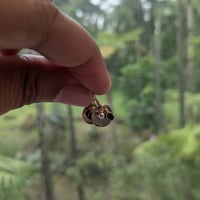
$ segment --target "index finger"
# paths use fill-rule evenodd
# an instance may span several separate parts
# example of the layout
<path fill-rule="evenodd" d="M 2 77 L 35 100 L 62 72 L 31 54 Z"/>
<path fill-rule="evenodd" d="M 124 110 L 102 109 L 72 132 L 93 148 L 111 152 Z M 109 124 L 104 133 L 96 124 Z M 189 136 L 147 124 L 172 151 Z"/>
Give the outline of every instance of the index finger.
<path fill-rule="evenodd" d="M 58 10 L 51 1 L 31 0 L 9 0 L 5 1 L 0 1 L 0 25 L 1 29 L 0 36 L 0 49 L 11 49 L 32 48 L 39 52 L 58 65 L 61 65 L 67 67 L 74 67 L 72 72 L 78 81 L 87 88 L 93 92 L 98 94 L 101 93 L 105 93 L 110 87 L 110 78 L 103 59 L 95 42 L 87 32 L 87 31 L 71 18 Z"/>
<path fill-rule="evenodd" d="M 58 10 L 53 20 L 45 34 L 45 38 L 42 43 L 33 48 L 49 59 L 57 64 L 68 67 L 74 77 L 83 85 L 94 93 L 97 94 L 103 94 L 109 90 L 111 83 L 110 77 L 103 59 L 101 54 L 97 45 L 93 39 L 84 28 L 71 18 Z"/>

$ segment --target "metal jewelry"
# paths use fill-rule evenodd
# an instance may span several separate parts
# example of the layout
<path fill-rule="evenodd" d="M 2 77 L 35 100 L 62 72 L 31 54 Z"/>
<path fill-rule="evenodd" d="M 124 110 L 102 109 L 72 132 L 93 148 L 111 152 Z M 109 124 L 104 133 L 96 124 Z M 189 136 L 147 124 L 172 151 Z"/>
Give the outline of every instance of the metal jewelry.
<path fill-rule="evenodd" d="M 89 105 L 83 109 L 82 116 L 82 117 L 86 123 L 91 124 L 93 124 L 99 127 L 104 127 L 108 125 L 114 118 L 114 116 L 111 109 L 108 105 L 103 105 L 94 97 Z"/>

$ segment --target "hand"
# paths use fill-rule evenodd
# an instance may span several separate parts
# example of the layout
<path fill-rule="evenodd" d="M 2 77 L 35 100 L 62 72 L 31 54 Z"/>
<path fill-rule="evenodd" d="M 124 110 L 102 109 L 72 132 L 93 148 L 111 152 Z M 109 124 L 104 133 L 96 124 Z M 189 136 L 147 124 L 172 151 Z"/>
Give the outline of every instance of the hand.
<path fill-rule="evenodd" d="M 103 94 L 109 90 L 111 81 L 102 57 L 96 44 L 89 34 L 75 21 L 61 12 L 48 0 L 7 0 L 5 1 L 0 1 L 0 64 L 0 114 L 19 107 L 36 102 L 42 102 L 53 101 L 76 105 L 84 106 L 88 105 L 94 94 Z M 25 55 L 17 56 L 15 49 L 29 48 L 38 52 L 43 56 L 35 56 Z"/>

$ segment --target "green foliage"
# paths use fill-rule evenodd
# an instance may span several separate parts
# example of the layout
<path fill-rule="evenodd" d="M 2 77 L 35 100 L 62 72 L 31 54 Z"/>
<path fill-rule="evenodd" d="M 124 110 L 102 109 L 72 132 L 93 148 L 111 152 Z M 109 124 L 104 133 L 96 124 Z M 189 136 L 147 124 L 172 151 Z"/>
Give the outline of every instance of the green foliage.
<path fill-rule="evenodd" d="M 101 133 L 100 133 L 96 127 L 94 128 L 90 131 L 89 130 L 88 137 L 88 141 L 91 143 L 95 142 L 94 143 L 95 146 L 96 144 L 96 143 L 100 141 L 102 137 Z"/>
<path fill-rule="evenodd" d="M 99 5 L 93 3 L 89 0 L 82 1 L 80 0 L 66 1 L 59 0 L 55 1 L 55 3 L 59 8 L 68 14 L 80 23 L 85 27 L 87 28 L 87 29 L 93 36 L 96 35 L 98 28 L 98 19 L 103 19 L 103 17 L 105 14 L 103 10 L 101 9 Z"/>
<path fill-rule="evenodd" d="M 33 175 L 36 171 L 36 168 L 34 167 L 30 164 L 23 161 L 21 161 L 3 156 L 1 154 L 0 159 L 0 199 L 6 199 L 13 200 L 24 199 L 25 195 L 22 189 L 30 182 L 28 182 Z"/>
<path fill-rule="evenodd" d="M 161 72 L 162 78 L 162 85 L 164 89 L 176 89 L 177 87 L 178 79 L 177 62 L 177 58 L 175 57 L 171 57 L 171 58 L 164 61 L 163 60 Z M 170 73 L 170 77 L 169 75 Z"/>
<path fill-rule="evenodd" d="M 103 32 L 99 32 L 97 36 L 97 41 L 100 46 L 110 46 L 116 48 L 122 48 L 124 45 L 122 40 L 120 40 L 119 36 L 116 35 L 118 34 L 111 32 L 107 32 L 103 31 L 105 32 L 101 31 Z"/>
<path fill-rule="evenodd" d="M 112 171 L 111 179 L 111 183 L 113 191 L 111 199 L 124 199 L 131 200 L 134 196 L 134 199 L 149 200 L 161 200 L 166 199 L 175 200 L 199 199 L 200 192 L 200 174 L 199 170 L 200 162 L 199 150 L 200 152 L 199 134 L 200 126 L 188 127 L 171 132 L 165 135 L 164 134 L 157 137 L 157 139 L 150 141 L 138 146 L 133 152 L 133 156 L 131 161 L 123 165 L 123 166 Z"/>
<path fill-rule="evenodd" d="M 156 112 L 155 105 L 154 100 L 155 102 L 155 91 L 154 64 L 154 60 L 150 57 L 145 57 L 135 64 L 129 64 L 123 67 L 122 69 L 121 86 L 126 96 L 126 101 L 127 119 L 129 123 L 130 127 L 138 131 L 147 130 L 154 131 L 155 127 L 155 116 Z"/>
<path fill-rule="evenodd" d="M 116 123 L 109 127 L 92 129 L 81 121 L 76 125 L 77 154 L 72 159 L 69 153 L 69 137 L 65 137 L 68 133 L 65 115 L 65 106 L 55 106 L 53 113 L 49 104 L 46 108 L 49 115 L 47 129 L 47 142 L 51 150 L 49 158 L 52 163 L 51 168 L 55 182 L 56 195 L 60 195 L 57 199 L 76 199 L 69 197 L 76 192 L 72 186 L 77 185 L 83 185 L 86 192 L 86 199 L 100 200 L 104 199 L 119 200 L 189 200 L 200 200 L 200 158 L 199 154 L 200 150 L 199 143 L 200 98 L 198 94 L 191 94 L 185 93 L 187 122 L 195 126 L 187 126 L 183 129 L 177 129 L 179 120 L 179 95 L 177 90 L 179 82 L 177 66 L 176 27 L 176 1 L 130 0 L 121 0 L 111 6 L 112 2 L 105 1 L 77 0 L 56 0 L 55 3 L 64 11 L 80 22 L 95 38 L 101 49 L 113 81 L 112 90 L 112 104 L 116 119 Z M 35 110 L 30 105 L 27 109 L 28 114 L 21 109 L 4 116 L 1 121 L 1 132 L 0 153 L 5 156 L 0 156 L 0 200 L 25 200 L 24 192 L 30 179 L 36 170 L 25 163 L 14 159 L 17 154 L 33 163 L 40 165 L 41 157 L 36 130 Z M 169 133 L 160 135 L 156 138 L 152 136 L 151 141 L 144 142 L 142 134 L 151 135 L 155 128 L 155 69 L 155 47 L 154 40 L 159 35 L 161 40 L 161 78 L 163 95 L 164 127 Z M 194 31 L 195 37 L 192 43 L 194 50 L 192 57 L 194 64 L 194 74 L 196 92 L 200 90 L 200 72 L 199 63 L 200 39 L 199 35 L 200 27 L 197 23 L 200 19 L 200 5 L 199 0 L 194 0 L 195 29 Z M 155 31 L 156 12 L 159 13 L 161 24 L 160 35 Z M 38 179 L 33 187 L 29 185 L 29 190 L 33 188 L 32 193 L 43 192 Z M 75 120 L 80 121 L 82 108 L 75 108 Z M 186 37 L 186 21 L 184 17 L 184 36 Z M 114 145 L 116 146 L 115 153 L 111 150 Z M 65 171 L 66 161 L 70 162 Z M 62 174 L 64 168 L 67 178 Z M 187 43 L 183 49 L 186 53 Z M 34 194 L 33 200 L 39 197 Z M 184 60 L 184 67 L 188 63 Z M 106 102 L 104 97 L 101 102 Z M 4 155 L 12 157 L 13 159 L 8 158 Z"/>
<path fill-rule="evenodd" d="M 149 155 L 142 155 L 136 159 L 123 168 L 119 170 L 114 171 L 112 177 L 112 186 L 114 191 L 111 199 L 122 199 L 131 200 L 134 196 L 134 199 L 149 200 L 155 200 L 169 199 L 173 200 L 178 199 L 184 199 L 185 192 L 184 194 L 182 191 L 183 188 L 186 188 L 185 184 L 181 178 L 184 172 L 184 169 L 180 169 L 181 165 L 174 169 L 172 166 L 176 163 L 171 163 L 170 158 L 166 155 L 159 156 Z M 176 181 L 172 178 L 176 177 Z M 179 188 L 177 188 L 177 184 Z"/>
<path fill-rule="evenodd" d="M 194 95 L 190 95 L 186 103 L 186 115 L 188 119 L 188 123 L 189 122 L 193 124 L 199 123 L 200 121 L 200 95 L 198 94 Z"/>
<path fill-rule="evenodd" d="M 194 64 L 194 70 L 193 79 L 195 86 L 195 91 L 198 92 L 200 91 L 200 82 L 199 78 L 200 74 L 199 66 L 200 60 L 199 53 L 198 53 L 200 50 L 200 41 L 199 32 L 196 37 L 194 37 L 192 41 L 191 41 L 193 49 L 193 50 L 190 54 L 190 56 Z"/>
<path fill-rule="evenodd" d="M 136 50 L 136 47 L 135 42 L 138 41 L 142 33 L 142 30 L 140 29 L 133 29 L 135 30 L 130 30 L 130 31 L 122 35 L 119 35 L 114 32 L 102 31 L 98 33 L 96 39 L 101 49 L 103 55 L 105 59 L 109 59 L 110 58 L 116 53 L 119 51 L 123 51 L 123 50 L 128 48 L 128 46 L 134 46 Z"/>
<path fill-rule="evenodd" d="M 153 99 L 154 101 L 154 96 L 155 94 L 151 87 L 148 87 L 144 89 L 140 96 L 141 97 L 136 100 L 135 99 L 131 100 L 128 102 L 126 107 L 127 109 L 127 119 L 129 123 L 129 126 L 133 128 L 133 129 L 137 131 L 148 130 L 152 132 L 155 130 L 155 116 L 156 112 L 154 104 L 152 104 Z M 150 101 L 147 100 L 149 99 L 144 98 L 144 96 L 148 96 L 150 99 Z"/>
<path fill-rule="evenodd" d="M 162 58 L 164 62 L 168 60 L 168 59 L 172 60 L 175 54 L 176 56 L 176 36 L 175 38 L 176 32 L 176 23 L 173 22 L 176 20 L 177 14 L 176 12 L 177 6 L 173 1 L 163 1 L 158 5 L 160 6 L 159 9 L 161 13 L 162 17 L 161 29 L 161 39 L 162 47 L 161 52 Z M 177 67 L 173 68 L 176 69 L 176 68 Z"/>
<path fill-rule="evenodd" d="M 195 160 L 200 158 L 199 156 L 200 146 L 199 140 L 200 134 L 200 127 L 196 125 L 197 126 L 186 126 L 185 128 L 181 129 L 176 129 L 167 134 L 160 134 L 155 141 L 149 141 L 140 146 L 134 151 L 134 155 L 146 154 L 150 153 L 151 154 L 155 154 L 155 155 L 161 151 L 163 149 L 168 153 L 171 158 L 172 159 L 177 158 L 185 160 L 188 160 L 196 162 Z"/>
<path fill-rule="evenodd" d="M 112 169 L 112 165 L 114 158 L 114 157 L 112 154 L 108 153 L 102 153 L 98 155 L 94 154 L 96 153 L 88 152 L 90 153 L 85 154 L 85 156 L 78 159 L 76 161 L 74 166 L 67 168 L 66 173 L 66 174 L 76 182 L 81 183 L 86 183 L 93 184 L 93 181 L 106 181 L 106 176 L 107 178 L 108 174 Z"/>
<path fill-rule="evenodd" d="M 128 43 L 138 40 L 141 35 L 143 31 L 143 30 L 139 28 L 137 29 L 131 30 L 127 32 L 121 36 L 121 39 L 124 43 Z"/>
<path fill-rule="evenodd" d="M 165 117 L 165 128 L 169 129 L 178 128 L 179 126 L 179 117 L 178 113 L 179 109 L 178 104 L 178 92 L 175 90 L 166 90 L 164 95 L 165 97 L 165 101 L 163 105 L 163 110 Z"/>
<path fill-rule="evenodd" d="M 177 128 L 178 126 L 178 122 L 179 118 L 178 113 L 179 115 L 179 107 L 178 103 L 179 99 L 179 95 L 177 91 L 175 90 L 166 90 L 164 95 L 165 97 L 165 102 L 163 106 L 164 110 L 165 118 L 165 127 L 169 129 Z M 199 114 L 200 108 L 200 95 L 198 94 L 191 93 L 187 92 L 186 94 L 185 92 L 185 113 L 187 120 L 188 124 L 198 124 L 200 120 L 200 112 Z"/>
<path fill-rule="evenodd" d="M 123 33 L 132 29 L 140 26 L 143 25 L 144 22 L 143 17 L 143 11 L 141 3 L 139 0 L 131 1 L 133 0 L 122 0 L 119 5 L 116 6 L 114 11 L 113 11 L 108 19 L 108 23 L 109 21 L 113 26 L 113 30 L 118 33 Z M 112 23 L 112 21 L 114 21 L 117 23 Z"/>
<path fill-rule="evenodd" d="M 129 99 L 130 98 L 137 98 L 140 94 L 143 89 L 148 85 L 154 85 L 155 77 L 154 71 L 155 69 L 155 63 L 153 58 L 148 56 L 146 57 L 145 57 L 138 62 L 136 63 L 130 63 L 124 66 L 121 70 L 122 77 L 121 78 L 120 82 L 123 90 Z"/>

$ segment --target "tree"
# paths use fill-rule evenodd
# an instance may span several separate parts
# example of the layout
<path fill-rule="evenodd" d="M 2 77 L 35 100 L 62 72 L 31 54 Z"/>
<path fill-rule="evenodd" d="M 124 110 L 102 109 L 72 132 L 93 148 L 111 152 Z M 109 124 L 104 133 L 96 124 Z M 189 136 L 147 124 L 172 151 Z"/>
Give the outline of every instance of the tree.
<path fill-rule="evenodd" d="M 75 159 L 76 158 L 77 150 L 76 138 L 75 125 L 73 113 L 72 107 L 69 105 L 67 106 L 68 110 L 68 121 L 69 119 L 68 124 L 69 128 L 70 142 L 69 146 L 70 148 L 70 153 L 71 159 Z"/>
<path fill-rule="evenodd" d="M 48 155 L 48 148 L 46 134 L 46 118 L 44 112 L 44 108 L 43 104 L 37 104 L 37 121 L 39 137 L 40 141 L 41 157 L 41 172 L 45 189 L 45 196 L 46 200 L 54 200 L 54 194 L 52 182 L 52 176 L 50 167 L 50 163 Z"/>
<path fill-rule="evenodd" d="M 91 2 L 93 1 L 87 0 L 82 1 L 80 0 L 70 0 L 66 1 L 60 0 L 55 1 L 55 3 L 65 12 L 82 24 L 94 37 L 102 25 L 103 20 L 104 22 L 104 17 L 105 13 L 104 12 L 100 7 L 100 6 L 93 3 Z"/>
<path fill-rule="evenodd" d="M 148 132 L 153 133 L 156 131 L 156 121 L 155 92 L 155 59 L 149 56 L 146 56 L 138 62 L 129 64 L 123 67 L 121 71 L 122 75 L 121 81 L 121 85 L 123 92 L 126 96 L 126 102 L 125 106 L 127 111 L 127 120 L 129 125 L 132 129 L 136 131 L 141 132 L 144 130 L 150 131 Z"/>
<path fill-rule="evenodd" d="M 194 10 L 192 0 L 188 0 L 186 1 L 187 17 L 187 35 L 188 33 L 187 42 L 187 87 L 189 91 L 194 92 L 195 88 L 194 71 L 194 64 L 193 60 L 194 52 L 193 42 L 194 38 Z"/>
<path fill-rule="evenodd" d="M 162 27 L 161 20 L 161 13 L 160 6 L 158 1 L 155 1 L 154 14 L 155 23 L 154 26 L 154 54 L 156 62 L 156 70 L 155 75 L 156 79 L 155 83 L 156 87 L 156 93 L 155 91 L 156 97 L 155 96 L 156 105 L 156 133 L 159 133 L 162 127 L 162 101 L 162 97 L 161 78 L 161 25 Z"/>
<path fill-rule="evenodd" d="M 183 40 L 184 42 L 183 35 L 183 14 L 184 12 L 182 0 L 178 0 L 177 3 L 177 47 L 178 61 L 177 65 L 178 67 L 178 71 L 179 83 L 178 81 L 179 87 L 179 113 L 180 127 L 184 127 L 186 122 L 185 121 L 185 102 L 184 95 L 185 87 L 184 82 L 185 84 L 185 80 L 184 69 L 185 71 L 184 62 L 184 49 Z"/>
<path fill-rule="evenodd" d="M 69 127 L 70 143 L 69 145 L 70 149 L 70 162 L 74 164 L 73 165 L 75 164 L 78 156 L 78 152 L 77 145 L 76 136 L 75 125 L 73 113 L 72 107 L 69 105 L 67 106 L 68 112 L 68 117 L 69 121 L 68 125 Z M 85 200 L 85 194 L 82 182 L 77 181 L 76 186 L 77 191 L 79 200 Z"/>

